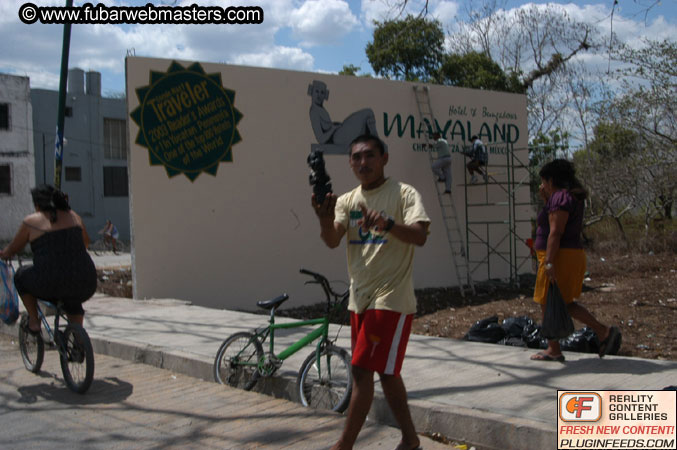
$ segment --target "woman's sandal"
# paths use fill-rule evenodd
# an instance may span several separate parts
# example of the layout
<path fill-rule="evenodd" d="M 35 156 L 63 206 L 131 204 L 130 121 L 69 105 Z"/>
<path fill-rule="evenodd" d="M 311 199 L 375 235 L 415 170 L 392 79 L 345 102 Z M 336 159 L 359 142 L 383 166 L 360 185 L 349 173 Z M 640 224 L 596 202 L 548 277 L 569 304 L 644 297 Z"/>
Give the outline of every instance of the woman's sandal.
<path fill-rule="evenodd" d="M 557 356 L 552 356 L 544 352 L 540 352 L 535 354 L 530 357 L 531 360 L 541 361 L 556 362 L 564 362 L 565 358 L 563 354 L 561 354 Z"/>
<path fill-rule="evenodd" d="M 27 322 L 23 324 L 23 326 L 26 332 L 33 336 L 40 336 L 41 334 L 41 328 L 39 328 L 36 330 L 31 329 Z"/>

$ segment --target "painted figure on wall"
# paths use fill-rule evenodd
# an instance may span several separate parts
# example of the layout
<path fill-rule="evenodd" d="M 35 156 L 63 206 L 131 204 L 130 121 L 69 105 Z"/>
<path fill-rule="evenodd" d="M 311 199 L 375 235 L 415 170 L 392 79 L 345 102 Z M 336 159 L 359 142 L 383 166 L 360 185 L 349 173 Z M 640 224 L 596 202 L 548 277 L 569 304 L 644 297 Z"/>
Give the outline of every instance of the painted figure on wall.
<path fill-rule="evenodd" d="M 329 91 L 325 83 L 316 79 L 308 87 L 308 94 L 312 99 L 309 113 L 312 128 L 318 143 L 311 146 L 311 150 L 319 150 L 326 154 L 349 154 L 349 144 L 358 136 L 365 134 L 378 136 L 375 117 L 372 109 L 368 108 L 357 111 L 351 114 L 342 122 L 332 122 L 330 115 L 324 107 L 323 102 L 328 99 Z"/>

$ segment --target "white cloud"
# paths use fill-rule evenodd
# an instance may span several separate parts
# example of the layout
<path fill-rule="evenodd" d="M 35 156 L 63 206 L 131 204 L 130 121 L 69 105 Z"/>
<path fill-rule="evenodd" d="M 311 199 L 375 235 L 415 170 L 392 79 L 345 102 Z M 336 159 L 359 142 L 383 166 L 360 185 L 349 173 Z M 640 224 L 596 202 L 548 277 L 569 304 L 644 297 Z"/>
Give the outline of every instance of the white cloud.
<path fill-rule="evenodd" d="M 645 22 L 643 14 L 627 9 L 616 7 L 612 22 L 611 10 L 607 4 L 603 3 L 583 5 L 570 3 L 561 4 L 536 5 L 540 8 L 546 8 L 554 6 L 563 10 L 574 20 L 591 25 L 607 40 L 613 26 L 613 33 L 622 41 L 630 45 L 639 44 L 638 40 L 645 38 L 657 40 L 672 39 L 677 35 L 677 23 L 668 21 L 663 15 L 655 14 Z M 532 4 L 524 4 L 520 8 L 532 7 Z M 655 12 L 661 12 L 660 6 Z"/>
<path fill-rule="evenodd" d="M 362 0 L 361 9 L 361 19 L 368 28 L 372 27 L 374 21 L 382 21 L 388 18 L 393 14 L 393 10 L 392 6 L 389 6 L 387 0 Z"/>
<path fill-rule="evenodd" d="M 347 3 L 342 0 L 308 0 L 299 8 L 292 11 L 289 18 L 289 23 L 295 37 L 301 39 L 301 45 L 307 47 L 340 42 L 340 39 L 359 25 L 359 21 L 352 13 Z"/>
<path fill-rule="evenodd" d="M 366 26 L 369 28 L 373 27 L 373 20 L 382 21 L 401 17 L 405 17 L 410 14 L 416 16 L 422 13 L 426 5 L 426 0 L 409 0 L 404 10 L 401 9 L 402 0 L 362 0 L 361 13 L 361 17 Z M 443 0 L 427 0 L 427 11 L 430 16 L 441 21 L 443 24 L 453 20 L 457 15 L 459 8 L 459 3 L 455 1 Z"/>
<path fill-rule="evenodd" d="M 308 71 L 312 70 L 314 62 L 314 58 L 309 54 L 297 48 L 277 46 L 265 52 L 239 54 L 230 61 L 235 64 L 265 67 L 269 67 L 289 69 L 303 71 Z"/>
<path fill-rule="evenodd" d="M 458 15 L 459 9 L 459 3 L 452 1 L 441 1 L 435 5 L 432 11 L 432 17 L 438 20 L 444 25 L 448 24 L 454 21 Z"/>

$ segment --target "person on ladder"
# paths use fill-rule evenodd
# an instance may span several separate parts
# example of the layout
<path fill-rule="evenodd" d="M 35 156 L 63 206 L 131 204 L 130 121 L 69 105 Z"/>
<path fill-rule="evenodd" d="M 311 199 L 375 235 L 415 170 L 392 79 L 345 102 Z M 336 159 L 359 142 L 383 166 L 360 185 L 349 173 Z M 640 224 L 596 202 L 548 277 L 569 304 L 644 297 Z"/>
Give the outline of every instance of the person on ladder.
<path fill-rule="evenodd" d="M 437 159 L 433 162 L 432 167 L 433 172 L 437 177 L 437 181 L 445 183 L 445 189 L 444 193 L 449 194 L 451 193 L 451 156 L 448 143 L 445 139 L 442 138 L 440 132 L 435 132 L 431 135 L 435 141 L 431 146 L 432 151 L 437 152 Z"/>

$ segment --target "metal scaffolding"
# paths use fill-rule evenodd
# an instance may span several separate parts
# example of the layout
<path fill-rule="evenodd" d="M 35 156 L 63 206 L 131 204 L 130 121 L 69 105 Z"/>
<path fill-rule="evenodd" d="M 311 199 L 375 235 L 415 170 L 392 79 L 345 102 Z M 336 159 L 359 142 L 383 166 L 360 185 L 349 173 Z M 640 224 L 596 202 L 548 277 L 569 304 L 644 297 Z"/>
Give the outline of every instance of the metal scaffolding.
<path fill-rule="evenodd" d="M 519 285 L 519 273 L 525 264 L 531 262 L 531 256 L 527 249 L 527 238 L 531 236 L 531 214 L 518 214 L 518 208 L 531 208 L 529 189 L 529 174 L 528 151 L 526 159 L 519 157 L 513 143 L 504 142 L 500 144 L 493 143 L 490 147 L 494 150 L 503 148 L 504 158 L 501 162 L 496 155 L 490 155 L 488 165 L 484 168 L 488 173 L 488 181 L 480 184 L 469 184 L 466 170 L 464 171 L 466 234 L 466 242 L 468 242 L 469 270 L 474 279 L 507 279 L 511 284 Z M 482 200 L 471 203 L 467 200 L 471 190 L 480 190 Z M 524 245 L 524 255 L 517 249 L 520 244 Z M 504 218 L 497 220 L 489 217 L 488 210 L 493 217 L 500 216 Z M 528 230 L 524 230 L 522 224 L 529 224 Z M 501 209 L 504 214 L 497 214 L 496 209 Z M 506 263 L 509 270 L 503 270 Z M 497 262 L 502 262 L 497 269 Z"/>

